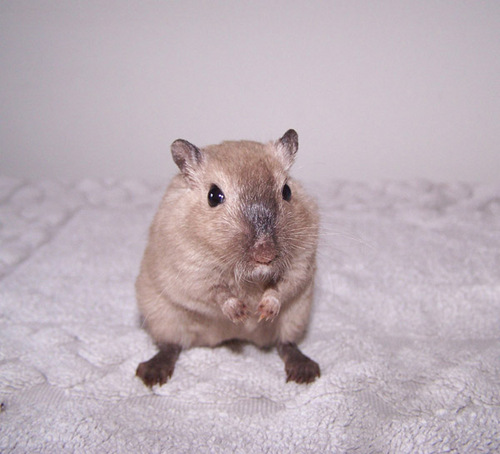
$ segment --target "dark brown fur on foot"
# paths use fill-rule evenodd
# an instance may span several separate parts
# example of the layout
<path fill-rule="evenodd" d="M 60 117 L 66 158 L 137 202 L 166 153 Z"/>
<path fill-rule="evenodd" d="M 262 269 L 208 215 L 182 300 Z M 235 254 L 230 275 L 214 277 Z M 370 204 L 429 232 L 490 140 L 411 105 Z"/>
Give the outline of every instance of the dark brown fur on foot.
<path fill-rule="evenodd" d="M 160 347 L 160 351 L 153 357 L 150 360 L 140 363 L 136 371 L 136 376 L 140 377 L 146 386 L 150 387 L 150 388 L 157 384 L 161 386 L 167 382 L 171 377 L 174 371 L 175 365 L 181 351 L 181 347 L 174 344 L 168 344 Z"/>
<path fill-rule="evenodd" d="M 283 360 L 285 364 L 285 369 L 287 377 L 287 382 L 292 381 L 301 384 L 305 384 L 312 383 L 316 378 L 320 377 L 320 369 L 318 364 L 301 352 L 295 343 L 280 343 L 277 347 L 279 355 Z"/>

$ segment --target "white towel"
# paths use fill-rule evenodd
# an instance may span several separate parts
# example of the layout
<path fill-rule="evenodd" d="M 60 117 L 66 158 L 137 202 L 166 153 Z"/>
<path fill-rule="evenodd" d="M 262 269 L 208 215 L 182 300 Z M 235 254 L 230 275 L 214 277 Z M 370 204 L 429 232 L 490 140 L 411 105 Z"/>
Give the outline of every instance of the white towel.
<path fill-rule="evenodd" d="M 336 452 L 499 452 L 500 440 L 500 187 L 422 182 L 366 184 L 338 181 L 310 187 L 322 207 L 322 236 L 319 248 L 315 303 L 308 334 L 300 348 L 321 365 L 322 377 L 310 385 L 286 384 L 283 364 L 275 350 L 262 351 L 248 344 L 239 352 L 226 348 L 197 348 L 182 352 L 171 381 L 150 391 L 134 374 L 137 364 L 155 354 L 155 347 L 141 327 L 134 296 L 134 284 L 151 219 L 166 185 L 135 180 L 87 180 L 74 184 L 51 181 L 29 183 L 1 177 L 0 186 L 0 452 L 145 452 L 265 452 L 269 453 Z"/>

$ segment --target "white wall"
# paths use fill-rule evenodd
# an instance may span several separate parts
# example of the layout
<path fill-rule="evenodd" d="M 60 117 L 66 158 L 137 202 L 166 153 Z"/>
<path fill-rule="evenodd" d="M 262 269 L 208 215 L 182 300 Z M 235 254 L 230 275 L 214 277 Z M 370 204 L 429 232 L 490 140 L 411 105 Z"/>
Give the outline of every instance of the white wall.
<path fill-rule="evenodd" d="M 500 165 L 500 3 L 496 1 L 219 1 L 50 1 L 0 0 L 0 174 L 26 177 L 139 176 L 170 175 L 174 170 L 168 145 L 180 136 L 200 146 L 228 139 L 267 140 L 278 137 L 292 126 L 299 132 L 301 149 L 294 175 L 309 179 L 343 178 L 364 180 L 424 177 L 438 180 L 499 181 Z"/>

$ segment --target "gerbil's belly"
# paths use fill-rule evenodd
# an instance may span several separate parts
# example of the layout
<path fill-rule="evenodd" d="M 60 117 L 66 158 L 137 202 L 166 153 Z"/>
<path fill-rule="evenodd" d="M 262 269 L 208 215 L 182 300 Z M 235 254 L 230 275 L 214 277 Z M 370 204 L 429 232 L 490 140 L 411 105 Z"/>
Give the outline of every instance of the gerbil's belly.
<path fill-rule="evenodd" d="M 252 342 L 261 347 L 273 345 L 277 339 L 277 327 L 278 321 L 277 319 L 272 322 L 266 321 L 259 322 L 257 316 L 252 316 L 243 323 L 236 324 L 228 320 L 222 318 L 216 321 L 212 320 L 197 326 L 192 332 L 192 341 L 191 346 L 215 346 L 226 341 L 236 339 Z"/>

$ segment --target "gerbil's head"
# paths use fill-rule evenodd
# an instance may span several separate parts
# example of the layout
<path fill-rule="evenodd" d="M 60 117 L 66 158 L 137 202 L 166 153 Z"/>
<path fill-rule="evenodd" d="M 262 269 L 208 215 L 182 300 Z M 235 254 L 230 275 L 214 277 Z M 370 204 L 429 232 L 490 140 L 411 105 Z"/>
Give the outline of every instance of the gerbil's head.
<path fill-rule="evenodd" d="M 185 204 L 187 237 L 192 239 L 198 251 L 204 251 L 217 261 L 218 272 L 233 272 L 238 279 L 249 280 L 274 280 L 279 278 L 296 257 L 314 255 L 317 232 L 317 218 L 315 203 L 305 195 L 300 185 L 290 178 L 288 172 L 294 161 L 298 148 L 298 134 L 293 130 L 289 130 L 279 140 L 265 144 L 247 141 L 229 142 L 200 149 L 185 140 L 177 140 L 172 145 L 173 158 L 180 170 L 184 182 L 182 199 L 177 202 Z"/>

